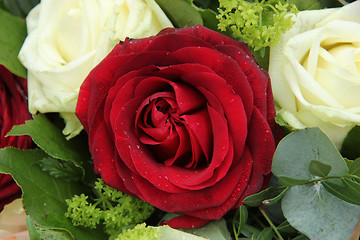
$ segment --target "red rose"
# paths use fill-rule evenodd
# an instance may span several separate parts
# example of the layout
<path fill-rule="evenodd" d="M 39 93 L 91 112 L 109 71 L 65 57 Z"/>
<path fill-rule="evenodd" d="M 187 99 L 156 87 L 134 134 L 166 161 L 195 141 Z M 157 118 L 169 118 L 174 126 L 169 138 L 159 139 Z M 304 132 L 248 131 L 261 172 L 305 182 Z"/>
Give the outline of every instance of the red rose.
<path fill-rule="evenodd" d="M 0 123 L 1 136 L 0 148 L 11 146 L 23 149 L 29 148 L 32 142 L 31 138 L 28 136 L 12 136 L 6 137 L 6 135 L 14 125 L 22 124 L 32 117 L 28 111 L 26 88 L 26 80 L 13 74 L 1 64 L 0 66 Z M 3 209 L 4 205 L 21 196 L 21 190 L 13 180 L 10 174 L 0 174 L 0 211 Z"/>
<path fill-rule="evenodd" d="M 94 164 L 94 168 L 108 185 L 146 201 L 164 211 L 180 213 L 186 215 L 170 220 L 169 226 L 183 228 L 198 227 L 213 219 L 219 219 L 230 210 L 241 205 L 244 198 L 260 190 L 263 186 L 263 176 L 269 174 L 275 145 L 270 126 L 274 123 L 274 106 L 269 78 L 266 72 L 258 67 L 246 45 L 201 26 L 194 26 L 183 29 L 165 29 L 154 37 L 136 40 L 128 40 L 116 46 L 113 50 L 88 76 L 81 87 L 76 113 L 89 135 L 89 144 Z"/>

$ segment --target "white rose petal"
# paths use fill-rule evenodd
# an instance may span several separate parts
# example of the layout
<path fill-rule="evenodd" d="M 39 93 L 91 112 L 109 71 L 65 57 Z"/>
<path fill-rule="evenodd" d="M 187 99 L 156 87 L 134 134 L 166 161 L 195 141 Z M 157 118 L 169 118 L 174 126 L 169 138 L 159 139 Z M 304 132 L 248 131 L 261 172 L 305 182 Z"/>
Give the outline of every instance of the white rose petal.
<path fill-rule="evenodd" d="M 305 11 L 299 13 L 295 18 L 296 22 L 292 28 L 284 34 L 276 47 L 271 48 L 270 57 L 269 72 L 272 83 L 275 101 L 279 104 L 282 114 L 288 112 L 286 116 L 294 116 L 287 122 L 294 127 L 298 126 L 319 127 L 330 136 L 339 149 L 347 133 L 352 127 L 360 123 L 360 0 L 341 8 Z"/>
<path fill-rule="evenodd" d="M 173 26 L 169 20 L 154 0 L 42 0 L 29 14 L 26 19 L 28 31 L 28 35 L 19 53 L 19 58 L 28 71 L 28 83 L 29 109 L 31 113 L 42 112 L 60 112 L 67 124 L 63 134 L 73 136 L 81 131 L 81 125 L 74 113 L 81 84 L 92 68 L 104 58 L 119 41 L 127 37 L 134 38 L 142 38 L 157 34 L 161 29 Z"/>

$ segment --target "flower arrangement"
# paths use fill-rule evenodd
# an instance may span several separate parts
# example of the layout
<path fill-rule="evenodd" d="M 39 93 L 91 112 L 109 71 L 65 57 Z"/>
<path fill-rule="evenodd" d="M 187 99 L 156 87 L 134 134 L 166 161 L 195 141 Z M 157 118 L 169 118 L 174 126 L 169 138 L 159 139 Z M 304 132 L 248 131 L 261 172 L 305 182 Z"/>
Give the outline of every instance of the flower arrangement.
<path fill-rule="evenodd" d="M 0 0 L 0 100 L 1 104 L 0 181 L 0 239 L 58 240 L 97 239 L 149 239 L 230 240 L 234 239 L 357 240 L 360 234 L 360 132 L 359 128 L 360 36 L 360 1 L 309 0 L 81 0 Z"/>

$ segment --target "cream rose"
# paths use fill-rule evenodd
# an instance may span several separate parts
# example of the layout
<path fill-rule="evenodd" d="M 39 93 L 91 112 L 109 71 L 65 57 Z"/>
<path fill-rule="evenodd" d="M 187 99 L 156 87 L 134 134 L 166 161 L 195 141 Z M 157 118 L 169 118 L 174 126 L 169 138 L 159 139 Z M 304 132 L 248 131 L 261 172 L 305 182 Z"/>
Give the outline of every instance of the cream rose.
<path fill-rule="evenodd" d="M 42 0 L 29 14 L 26 19 L 28 30 L 28 35 L 19 54 L 19 58 L 28 71 L 28 82 L 29 108 L 31 113 L 42 112 L 60 112 L 67 124 L 63 134 L 76 135 L 81 129 L 81 125 L 74 114 L 80 85 L 92 68 L 106 56 L 115 45 L 126 37 L 139 38 L 157 34 L 161 29 L 173 26 L 169 20 L 154 0 Z"/>
<path fill-rule="evenodd" d="M 292 28 L 283 35 L 278 45 L 270 49 L 270 61 L 269 72 L 272 83 L 274 97 L 280 108 L 278 114 L 294 128 L 319 127 L 330 137 L 339 149 L 349 130 L 360 122 L 360 0 L 340 8 L 306 11 L 300 12 L 295 18 L 296 22 Z"/>

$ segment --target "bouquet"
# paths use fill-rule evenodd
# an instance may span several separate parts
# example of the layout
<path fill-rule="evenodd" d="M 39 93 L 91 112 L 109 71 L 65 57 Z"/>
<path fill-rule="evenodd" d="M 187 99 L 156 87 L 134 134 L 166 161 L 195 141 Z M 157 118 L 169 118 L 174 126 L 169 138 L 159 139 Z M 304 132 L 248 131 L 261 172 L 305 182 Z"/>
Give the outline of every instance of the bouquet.
<path fill-rule="evenodd" d="M 152 239 L 227 240 L 235 239 L 359 240 L 360 221 L 360 1 L 309 0 L 172 0 L 0 0 L 0 100 L 1 104 L 0 181 L 0 239 L 58 240 L 107 239 Z"/>

